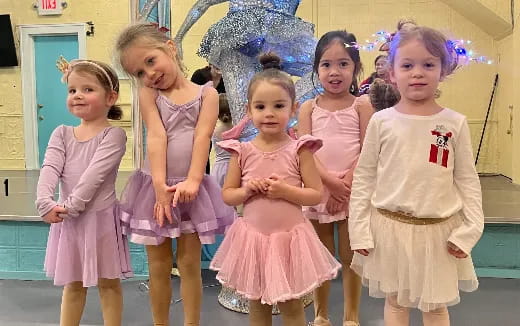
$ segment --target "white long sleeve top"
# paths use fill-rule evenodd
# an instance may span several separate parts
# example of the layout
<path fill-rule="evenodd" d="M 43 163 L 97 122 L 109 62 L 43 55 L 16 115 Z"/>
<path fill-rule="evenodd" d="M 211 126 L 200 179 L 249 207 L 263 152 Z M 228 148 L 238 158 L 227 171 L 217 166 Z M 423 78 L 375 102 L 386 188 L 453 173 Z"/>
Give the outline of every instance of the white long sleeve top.
<path fill-rule="evenodd" d="M 370 215 L 373 207 L 406 214 L 421 218 L 447 218 L 459 212 L 463 218 L 463 224 L 452 232 L 448 240 L 457 246 L 466 253 L 470 253 L 483 232 L 484 221 L 480 183 L 474 164 L 469 128 L 465 116 L 446 108 L 436 114 L 429 116 L 419 116 L 400 113 L 392 107 L 378 112 L 373 115 L 368 126 L 358 165 L 355 171 L 350 201 L 349 232 L 352 250 L 375 248 L 370 229 Z"/>

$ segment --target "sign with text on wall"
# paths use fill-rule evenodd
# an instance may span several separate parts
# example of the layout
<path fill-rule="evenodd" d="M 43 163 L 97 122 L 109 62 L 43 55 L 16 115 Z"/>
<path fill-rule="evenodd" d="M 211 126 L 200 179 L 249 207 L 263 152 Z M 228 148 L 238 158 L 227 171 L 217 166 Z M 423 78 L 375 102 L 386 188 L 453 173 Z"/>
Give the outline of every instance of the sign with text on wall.
<path fill-rule="evenodd" d="M 63 9 L 61 0 L 38 0 L 38 14 L 41 15 L 58 15 L 62 14 Z"/>

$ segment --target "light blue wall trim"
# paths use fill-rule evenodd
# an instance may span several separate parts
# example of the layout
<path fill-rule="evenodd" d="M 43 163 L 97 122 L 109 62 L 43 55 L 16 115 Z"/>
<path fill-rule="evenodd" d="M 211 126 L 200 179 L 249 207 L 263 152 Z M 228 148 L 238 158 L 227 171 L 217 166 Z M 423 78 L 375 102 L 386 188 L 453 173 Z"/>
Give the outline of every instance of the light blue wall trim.
<path fill-rule="evenodd" d="M 46 279 L 42 269 L 49 226 L 42 222 L 0 221 L 0 279 L 10 279 L 37 280 Z M 488 224 L 485 228 L 484 235 L 472 252 L 473 258 L 479 277 L 516 278 L 520 278 L 520 225 L 506 224 Z M 137 278 L 146 278 L 148 273 L 147 257 L 143 246 L 130 243 L 130 248 L 133 268 Z M 202 255 L 203 259 L 201 266 L 206 270 L 209 266 L 210 257 L 217 247 L 213 245 L 204 249 Z"/>

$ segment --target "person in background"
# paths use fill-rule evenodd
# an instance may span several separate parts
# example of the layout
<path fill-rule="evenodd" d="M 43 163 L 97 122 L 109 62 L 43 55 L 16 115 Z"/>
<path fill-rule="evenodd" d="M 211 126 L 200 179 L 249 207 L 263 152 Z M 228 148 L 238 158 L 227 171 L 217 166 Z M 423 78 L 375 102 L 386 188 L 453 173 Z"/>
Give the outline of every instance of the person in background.
<path fill-rule="evenodd" d="M 204 85 L 209 82 L 212 82 L 213 87 L 216 89 L 219 94 L 226 93 L 224 83 L 220 69 L 211 64 L 203 68 L 196 70 L 193 74 L 191 78 L 191 82 L 200 85 Z M 210 161 L 209 158 L 206 167 L 206 174 L 210 174 Z M 209 151 L 211 152 L 212 146 L 213 148 L 213 143 L 210 143 Z"/>
<path fill-rule="evenodd" d="M 377 56 L 374 62 L 375 67 L 375 71 L 366 79 L 360 84 L 359 91 L 359 95 L 368 94 L 370 87 L 377 77 L 378 78 L 387 81 L 389 80 L 388 76 L 387 67 L 387 56 L 383 54 L 378 56 Z"/>
<path fill-rule="evenodd" d="M 213 83 L 213 87 L 216 89 L 219 94 L 226 93 L 224 82 L 222 78 L 222 73 L 219 68 L 211 64 L 207 66 L 199 69 L 194 72 L 191 78 L 192 82 L 199 85 L 203 85 L 210 81 Z"/>

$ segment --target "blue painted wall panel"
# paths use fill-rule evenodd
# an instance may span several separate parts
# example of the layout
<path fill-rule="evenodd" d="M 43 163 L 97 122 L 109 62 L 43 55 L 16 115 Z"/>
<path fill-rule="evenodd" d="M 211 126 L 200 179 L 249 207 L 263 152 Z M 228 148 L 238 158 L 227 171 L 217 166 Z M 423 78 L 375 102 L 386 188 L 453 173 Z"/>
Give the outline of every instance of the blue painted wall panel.
<path fill-rule="evenodd" d="M 49 226 L 41 222 L 22 222 L 0 221 L 0 278 L 39 279 L 44 279 L 43 263 Z M 520 225 L 502 224 L 486 225 L 483 237 L 474 249 L 472 253 L 475 265 L 482 276 L 520 278 Z M 132 265 L 136 276 L 146 277 L 148 270 L 147 259 L 144 246 L 130 243 Z M 204 247 L 202 267 L 208 268 L 209 256 L 213 256 L 216 246 Z"/>
<path fill-rule="evenodd" d="M 17 251 L 16 249 L 0 248 L 0 271 L 16 271 L 18 268 L 18 262 Z"/>
<path fill-rule="evenodd" d="M 36 272 L 43 272 L 43 267 L 45 255 L 45 249 L 34 249 L 18 248 L 18 254 L 19 260 L 18 269 L 19 271 Z"/>
<path fill-rule="evenodd" d="M 497 267 L 507 269 L 520 269 L 520 225 L 515 225 L 500 224 L 496 225 L 486 225 L 484 234 L 474 249 L 472 253 L 474 264 L 479 267 Z"/>
<path fill-rule="evenodd" d="M 0 224 L 0 246 L 16 246 L 17 242 L 16 232 L 17 226 L 14 224 L 7 222 Z"/>

